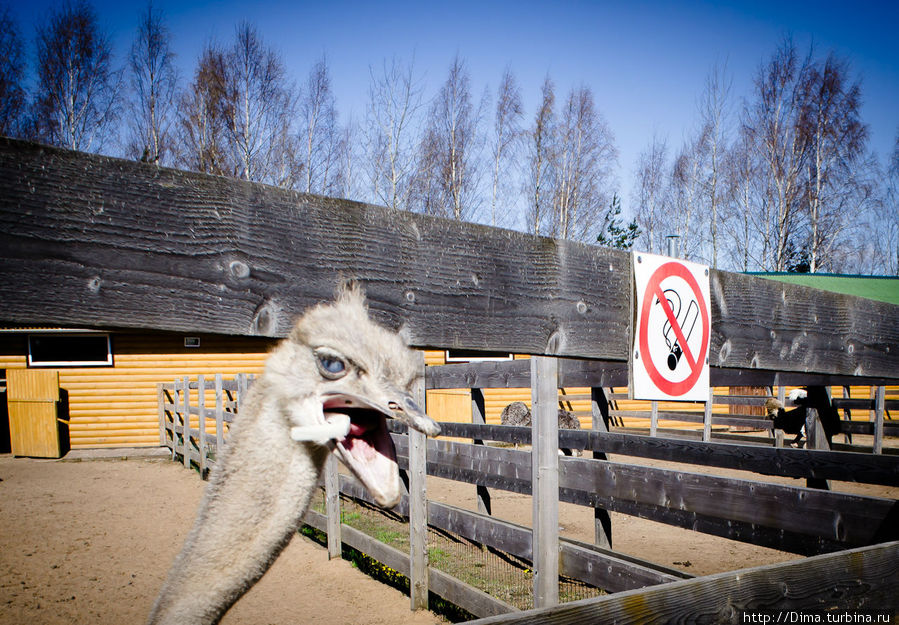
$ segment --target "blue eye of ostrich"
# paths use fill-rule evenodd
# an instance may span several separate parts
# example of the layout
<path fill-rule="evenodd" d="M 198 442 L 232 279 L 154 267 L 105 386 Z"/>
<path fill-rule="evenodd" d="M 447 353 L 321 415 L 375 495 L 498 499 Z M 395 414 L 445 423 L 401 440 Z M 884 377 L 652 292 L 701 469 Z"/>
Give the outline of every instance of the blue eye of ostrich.
<path fill-rule="evenodd" d="M 320 372 L 325 378 L 332 379 L 337 379 L 343 377 L 347 372 L 347 367 L 344 359 L 330 350 L 316 351 L 317 364 Z"/>
<path fill-rule="evenodd" d="M 344 363 L 340 360 L 323 357 L 320 361 L 323 368 L 330 373 L 335 374 L 342 372 L 345 368 Z"/>

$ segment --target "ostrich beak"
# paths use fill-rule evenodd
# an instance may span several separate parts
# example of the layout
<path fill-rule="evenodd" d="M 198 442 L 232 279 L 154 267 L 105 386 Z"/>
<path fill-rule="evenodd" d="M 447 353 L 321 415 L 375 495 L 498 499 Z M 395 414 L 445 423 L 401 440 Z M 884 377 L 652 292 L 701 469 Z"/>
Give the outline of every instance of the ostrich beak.
<path fill-rule="evenodd" d="M 341 460 L 370 492 L 378 504 L 384 507 L 393 507 L 399 502 L 402 494 L 394 445 L 386 426 L 386 418 L 397 418 L 425 434 L 436 435 L 440 431 L 439 426 L 422 411 L 407 393 L 392 392 L 385 403 L 350 393 L 334 392 L 323 395 L 323 411 L 326 421 L 349 418 L 350 424 L 346 436 L 336 441 L 335 450 Z"/>
<path fill-rule="evenodd" d="M 438 424 L 425 413 L 408 393 L 396 390 L 391 393 L 395 399 L 389 401 L 388 406 L 393 413 L 391 416 L 407 424 L 407 425 L 428 436 L 437 436 L 440 432 L 440 428 Z"/>

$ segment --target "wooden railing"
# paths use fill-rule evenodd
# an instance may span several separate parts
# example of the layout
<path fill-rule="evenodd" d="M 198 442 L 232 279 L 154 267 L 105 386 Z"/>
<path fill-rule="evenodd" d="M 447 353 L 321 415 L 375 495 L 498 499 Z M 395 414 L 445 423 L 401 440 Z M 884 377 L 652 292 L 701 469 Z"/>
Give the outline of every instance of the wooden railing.
<path fill-rule="evenodd" d="M 418 497 L 427 514 L 416 522 L 410 515 L 415 493 L 405 496 L 394 512 L 409 520 L 410 533 L 432 527 L 538 565 L 539 550 L 556 554 L 556 576 L 570 577 L 613 594 L 669 583 L 675 590 L 687 574 L 612 550 L 612 529 L 607 513 L 617 512 L 752 544 L 807 555 L 845 551 L 899 537 L 895 522 L 896 500 L 703 474 L 694 470 L 664 469 L 604 460 L 605 454 L 641 458 L 813 480 L 833 480 L 899 486 L 899 456 L 891 456 L 653 437 L 603 430 L 559 430 L 557 446 L 594 452 L 592 458 L 558 458 L 558 481 L 554 489 L 540 489 L 532 480 L 533 461 L 530 452 L 493 445 L 497 443 L 534 444 L 532 428 L 472 423 L 441 423 L 444 437 L 470 439 L 474 444 L 439 439 L 430 441 L 418 451 L 429 475 L 471 484 L 480 505 L 478 513 Z M 183 378 L 159 387 L 161 440 L 183 464 L 205 473 L 214 462 L 251 379 L 245 375 L 227 381 L 219 375 L 193 379 Z M 429 590 L 477 616 L 486 617 L 512 612 L 516 608 L 433 567 L 414 563 L 412 556 L 340 522 L 340 495 L 375 505 L 368 494 L 352 477 L 337 474 L 336 458 L 331 455 L 324 475 L 326 512 L 309 511 L 305 522 L 328 535 L 329 554 L 339 557 L 342 543 L 365 553 L 416 582 L 426 576 Z M 498 490 L 534 495 L 536 509 L 556 507 L 561 500 L 597 510 L 597 545 L 583 544 L 493 518 L 490 514 L 490 491 Z M 390 421 L 401 470 L 408 471 L 413 457 L 405 425 Z M 441 368 L 428 368 L 429 387 L 438 383 Z M 797 605 L 794 599 L 782 595 L 769 605 Z M 832 583 L 845 583 L 844 572 L 832 573 Z M 606 397 L 599 388 L 591 396 Z"/>
<path fill-rule="evenodd" d="M 173 456 L 180 455 L 185 467 L 196 466 L 204 478 L 223 447 L 228 430 L 237 412 L 241 399 L 254 379 L 254 375 L 240 374 L 231 379 L 224 379 L 221 373 L 207 377 L 202 374 L 192 381 L 189 377 L 182 377 L 169 384 L 157 384 L 157 397 L 160 434 L 160 445 L 171 449 Z"/>

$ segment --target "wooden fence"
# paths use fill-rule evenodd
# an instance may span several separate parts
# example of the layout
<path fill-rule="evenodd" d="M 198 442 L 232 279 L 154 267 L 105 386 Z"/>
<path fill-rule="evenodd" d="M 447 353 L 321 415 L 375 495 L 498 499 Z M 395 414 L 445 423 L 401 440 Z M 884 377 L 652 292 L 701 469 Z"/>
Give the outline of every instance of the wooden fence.
<path fill-rule="evenodd" d="M 256 376 L 238 373 L 233 379 L 224 379 L 222 374 L 215 374 L 209 378 L 201 374 L 193 381 L 186 375 L 169 384 L 157 384 L 157 391 L 160 434 L 160 445 L 171 449 L 173 456 L 180 455 L 185 467 L 196 466 L 204 478 L 222 449 L 227 433 L 236 414 L 241 399 Z"/>
<path fill-rule="evenodd" d="M 409 561 L 413 607 L 443 582 L 428 572 L 422 526 L 432 507 L 421 495 L 424 470 L 478 483 L 480 493 L 499 488 L 532 493 L 535 504 L 531 541 L 538 613 L 489 617 L 524 622 L 583 622 L 597 616 L 629 615 L 630 619 L 737 621 L 739 610 L 757 607 L 883 607 L 897 613 L 899 565 L 895 500 L 840 495 L 823 490 L 706 478 L 686 471 L 651 472 L 626 463 L 556 456 L 560 441 L 573 436 L 596 454 L 637 448 L 643 453 L 670 453 L 674 462 L 703 458 L 761 466 L 765 458 L 809 479 L 845 479 L 844 461 L 859 467 L 847 477 L 890 481 L 896 456 L 821 450 L 772 449 L 717 442 L 628 437 L 616 432 L 559 433 L 553 390 L 566 385 L 608 389 L 626 368 L 633 340 L 633 290 L 628 253 L 403 212 L 385 208 L 0 138 L 0 282 L 11 292 L 0 299 L 0 323 L 6 327 L 53 326 L 285 337 L 294 316 L 310 305 L 329 298 L 339 277 L 357 278 L 366 288 L 372 314 L 389 328 L 403 325 L 413 347 L 492 350 L 535 355 L 526 366 L 535 414 L 531 453 L 411 436 L 408 448 L 413 546 Z M 734 273 L 710 270 L 711 328 L 709 361 L 713 386 L 894 385 L 899 379 L 899 307 Z M 613 509 L 737 539 L 757 540 L 801 552 L 831 551 L 808 559 L 759 570 L 673 581 L 556 607 L 553 588 L 570 550 L 560 552 L 556 504 L 560 497 L 603 511 Z M 513 374 L 496 368 L 497 380 L 487 383 L 480 368 L 452 387 L 477 389 L 509 384 Z M 191 455 L 193 424 L 189 415 L 180 426 L 182 450 Z M 506 436 L 483 428 L 469 433 L 476 442 Z M 198 418 L 196 452 L 212 440 Z M 487 514 L 476 523 L 494 533 Z M 559 383 L 570 372 L 577 383 Z M 496 613 L 503 608 L 481 597 Z M 870 430 L 890 434 L 889 426 Z"/>
<path fill-rule="evenodd" d="M 531 444 L 541 433 L 530 428 L 482 424 L 477 407 L 484 397 L 480 388 L 472 388 L 474 423 L 442 423 L 445 437 L 471 439 L 474 444 L 441 439 L 430 441 L 419 451 L 430 475 L 473 484 L 479 513 L 427 500 L 422 493 L 419 503 L 428 513 L 418 521 L 410 519 L 415 496 L 405 496 L 395 512 L 410 520 L 410 533 L 425 525 L 533 563 L 535 570 L 552 570 L 555 577 L 543 589 L 551 600 L 559 574 L 614 594 L 665 584 L 676 591 L 688 574 L 614 551 L 609 512 L 618 512 L 717 536 L 804 555 L 832 554 L 816 583 L 841 586 L 862 583 L 854 571 L 844 569 L 847 561 L 883 555 L 883 550 L 856 550 L 899 538 L 896 500 L 703 474 L 688 470 L 653 468 L 604 458 L 611 454 L 806 479 L 812 484 L 832 480 L 899 486 L 899 456 L 773 447 L 771 439 L 755 437 L 753 444 L 676 439 L 615 432 L 610 422 L 603 388 L 593 386 L 595 429 L 558 431 L 558 446 L 593 451 L 593 458 L 558 458 L 554 447 L 551 456 L 558 464 L 557 482 L 546 489 L 532 479 L 534 467 L 531 452 L 494 446 L 489 443 Z M 219 375 L 159 385 L 161 441 L 186 464 L 203 472 L 210 466 L 250 380 L 245 376 L 223 381 Z M 369 495 L 350 477 L 338 474 L 333 456 L 325 472 L 326 514 L 310 510 L 305 522 L 328 534 L 329 554 L 339 557 L 341 544 L 351 546 L 415 581 L 425 576 L 428 589 L 481 618 L 516 611 L 511 605 L 424 563 L 416 565 L 409 553 L 402 552 L 340 522 L 339 494 L 374 505 Z M 596 545 L 559 538 L 557 525 L 534 529 L 491 518 L 490 492 L 495 489 L 534 495 L 535 516 L 563 501 L 593 508 L 596 513 Z M 454 380 L 462 368 L 470 379 L 484 379 L 485 369 L 521 367 L 513 364 L 496 365 L 491 363 L 426 368 L 426 387 L 435 388 Z M 785 591 L 766 596 L 763 608 L 804 608 L 825 606 L 819 594 L 798 598 Z M 400 467 L 407 472 L 414 460 L 405 426 L 391 422 Z M 865 593 L 878 592 L 879 584 L 896 584 L 898 571 L 880 567 L 878 581 L 864 580 Z M 795 574 L 792 564 L 764 568 L 765 575 L 788 576 Z M 828 605 L 845 607 L 860 598 L 842 595 Z M 564 400 L 550 384 L 551 402 Z M 574 375 L 571 363 L 567 363 L 565 377 Z M 214 397 L 214 406 L 206 406 L 206 395 Z M 710 605 L 700 604 L 695 609 L 706 611 Z M 535 596 L 535 605 L 548 599 Z M 883 604 L 899 609 L 899 602 Z"/>

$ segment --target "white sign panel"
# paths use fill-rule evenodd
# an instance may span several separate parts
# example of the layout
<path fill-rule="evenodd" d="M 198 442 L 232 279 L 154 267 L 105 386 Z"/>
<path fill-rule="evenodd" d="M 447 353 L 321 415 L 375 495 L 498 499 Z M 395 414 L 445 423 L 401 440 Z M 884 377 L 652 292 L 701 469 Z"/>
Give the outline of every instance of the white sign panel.
<path fill-rule="evenodd" d="M 632 361 L 631 387 L 633 399 L 707 401 L 709 396 L 709 368 L 708 359 L 711 317 L 708 267 L 694 263 L 662 256 L 633 252 L 632 257 L 636 291 L 637 304 Z"/>

